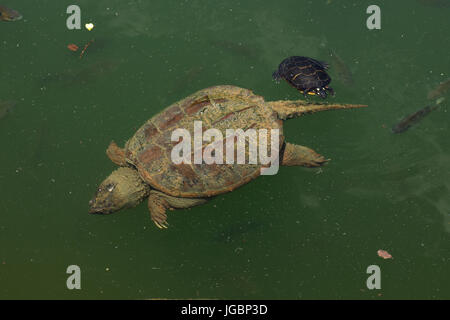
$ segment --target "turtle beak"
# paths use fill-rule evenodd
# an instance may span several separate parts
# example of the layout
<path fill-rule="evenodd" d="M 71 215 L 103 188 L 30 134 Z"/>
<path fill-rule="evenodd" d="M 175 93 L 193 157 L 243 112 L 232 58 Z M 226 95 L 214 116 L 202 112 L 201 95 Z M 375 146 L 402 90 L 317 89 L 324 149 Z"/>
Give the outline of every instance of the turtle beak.
<path fill-rule="evenodd" d="M 103 189 L 101 189 L 95 194 L 94 198 L 89 201 L 89 211 L 87 211 L 91 214 L 109 214 L 114 212 L 118 210 L 113 207 L 113 202 L 112 195 L 108 192 L 103 191 Z"/>
<path fill-rule="evenodd" d="M 102 214 L 104 213 L 101 207 L 97 206 L 94 199 L 93 199 L 89 201 L 89 214 Z"/>
<path fill-rule="evenodd" d="M 104 202 L 102 203 L 98 201 L 95 199 L 89 201 L 89 208 L 90 206 L 88 213 L 91 214 L 110 214 L 118 210 L 119 209 L 116 209 Z"/>
<path fill-rule="evenodd" d="M 96 207 L 95 202 L 95 200 L 93 199 L 89 201 L 89 214 L 102 214 L 102 212 L 100 208 Z"/>

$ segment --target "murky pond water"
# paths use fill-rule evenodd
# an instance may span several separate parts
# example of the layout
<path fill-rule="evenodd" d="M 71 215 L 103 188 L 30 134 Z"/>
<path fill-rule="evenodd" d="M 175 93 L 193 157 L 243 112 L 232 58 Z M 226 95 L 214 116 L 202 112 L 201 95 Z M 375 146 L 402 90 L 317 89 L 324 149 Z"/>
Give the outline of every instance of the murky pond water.
<path fill-rule="evenodd" d="M 67 30 L 66 2 L 42 0 L 38 7 L 28 1 L 5 1 L 1 3 L 23 14 L 22 20 L 0 23 L 0 181 L 0 298 L 272 298 L 276 299 L 357 298 L 448 298 L 450 294 L 449 268 L 450 248 L 450 157 L 448 100 L 403 134 L 393 134 L 390 128 L 405 116 L 435 102 L 426 96 L 450 75 L 450 28 L 447 1 L 376 1 L 381 10 L 381 30 L 369 30 L 366 26 L 368 1 L 170 1 L 80 1 L 82 25 L 93 21 L 94 30 Z M 306 145 L 333 160 L 321 168 L 281 167 L 277 175 L 261 177 L 231 193 L 218 196 L 203 206 L 169 212 L 170 228 L 161 231 L 151 222 L 146 204 L 108 216 L 88 215 L 88 203 L 100 182 L 115 168 L 104 153 L 111 139 L 123 144 L 145 121 L 169 105 L 202 88 L 228 83 L 250 89 L 269 100 L 304 98 L 284 81 L 277 85 L 270 77 L 282 59 L 294 55 L 308 56 L 331 63 L 331 85 L 337 94 L 328 101 L 369 104 L 366 109 L 331 111 L 302 117 L 285 122 L 285 135 L 290 142 Z M 82 290 L 66 289 L 66 267 L 78 264 L 82 275 Z M 366 288 L 367 266 L 378 265 L 381 271 L 381 291 Z M 81 59 L 66 47 L 71 43 L 81 47 L 93 40 Z M 377 256 L 377 249 L 387 250 L 395 258 L 384 260 Z"/>

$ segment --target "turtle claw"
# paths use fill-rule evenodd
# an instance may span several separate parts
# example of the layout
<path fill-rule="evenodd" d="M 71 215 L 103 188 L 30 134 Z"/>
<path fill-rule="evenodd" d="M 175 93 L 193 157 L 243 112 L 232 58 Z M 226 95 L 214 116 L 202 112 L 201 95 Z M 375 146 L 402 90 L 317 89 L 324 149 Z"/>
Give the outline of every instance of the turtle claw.
<path fill-rule="evenodd" d="M 332 159 L 326 159 L 322 156 L 321 156 L 317 158 L 313 161 L 309 163 L 311 167 L 318 167 L 322 166 L 326 163 Z"/>
<path fill-rule="evenodd" d="M 153 221 L 158 228 L 161 229 L 167 229 L 169 225 L 166 221 L 161 222 L 155 221 Z"/>
<path fill-rule="evenodd" d="M 159 194 L 155 193 L 151 193 L 148 200 L 149 211 L 150 211 L 152 221 L 153 221 L 158 228 L 163 229 L 167 229 L 169 225 L 166 220 L 167 218 L 166 209 L 170 207 L 165 199 L 162 198 Z"/>
<path fill-rule="evenodd" d="M 153 221 L 156 226 L 160 229 L 162 229 L 162 227 L 158 222 L 154 221 Z"/>
<path fill-rule="evenodd" d="M 156 226 L 160 229 L 167 229 L 169 225 L 165 219 L 167 218 L 165 217 L 158 217 L 155 220 L 153 216 L 152 219 Z"/>

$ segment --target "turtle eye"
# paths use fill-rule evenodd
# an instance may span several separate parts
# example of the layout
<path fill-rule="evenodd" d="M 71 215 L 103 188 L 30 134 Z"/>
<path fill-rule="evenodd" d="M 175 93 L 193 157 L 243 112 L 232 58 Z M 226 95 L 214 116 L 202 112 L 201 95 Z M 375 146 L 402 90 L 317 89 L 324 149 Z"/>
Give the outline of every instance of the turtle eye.
<path fill-rule="evenodd" d="M 106 186 L 108 191 L 111 192 L 114 190 L 115 186 L 116 185 L 110 184 Z"/>

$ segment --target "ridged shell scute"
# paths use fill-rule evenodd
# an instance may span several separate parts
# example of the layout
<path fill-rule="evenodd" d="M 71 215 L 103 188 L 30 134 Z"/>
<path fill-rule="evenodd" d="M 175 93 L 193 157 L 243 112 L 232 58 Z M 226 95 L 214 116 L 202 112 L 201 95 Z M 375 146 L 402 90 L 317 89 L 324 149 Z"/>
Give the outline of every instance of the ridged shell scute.
<path fill-rule="evenodd" d="M 127 161 L 137 168 L 142 178 L 154 188 L 173 196 L 184 197 L 207 197 L 231 191 L 259 176 L 262 165 L 258 162 L 254 164 L 248 164 L 248 138 L 246 142 L 246 164 L 237 164 L 235 156 L 235 164 L 194 164 L 174 164 L 171 159 L 172 148 L 179 142 L 171 142 L 172 132 L 180 127 L 189 131 L 193 142 L 194 134 L 194 121 L 202 121 L 203 132 L 211 128 L 220 130 L 224 140 L 214 142 L 223 145 L 225 163 L 227 129 L 241 129 L 245 131 L 250 128 L 269 130 L 267 139 L 270 149 L 270 129 L 279 129 L 280 147 L 283 142 L 282 121 L 278 119 L 274 111 L 268 107 L 263 98 L 254 94 L 249 90 L 233 86 L 216 86 L 201 90 L 173 104 L 147 121 L 126 144 L 126 151 Z M 201 147 L 203 151 L 210 142 L 204 142 Z M 191 147 L 193 161 L 194 146 L 192 142 Z M 236 156 L 236 143 L 234 155 Z"/>

